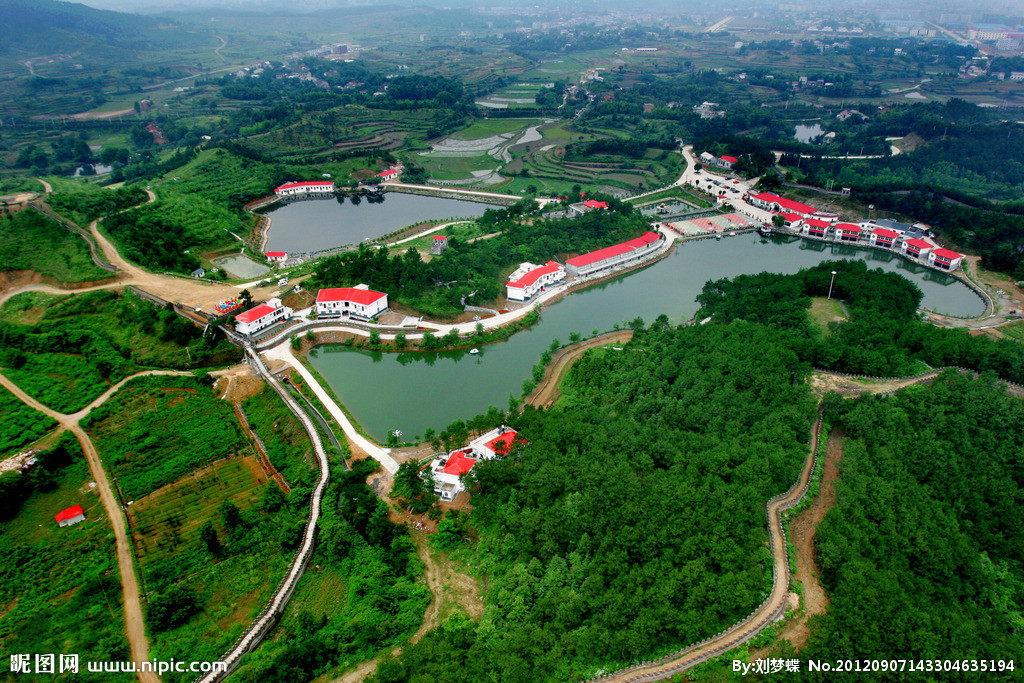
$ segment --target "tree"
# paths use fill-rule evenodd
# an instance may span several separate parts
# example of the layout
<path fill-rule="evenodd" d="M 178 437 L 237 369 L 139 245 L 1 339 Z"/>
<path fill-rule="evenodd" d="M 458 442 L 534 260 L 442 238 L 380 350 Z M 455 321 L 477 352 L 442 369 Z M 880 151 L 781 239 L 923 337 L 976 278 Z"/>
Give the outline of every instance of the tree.
<path fill-rule="evenodd" d="M 222 548 L 216 531 L 211 521 L 208 520 L 200 529 L 200 540 L 205 544 L 207 551 L 214 555 L 220 555 Z"/>
<path fill-rule="evenodd" d="M 369 341 L 370 345 L 375 347 L 379 346 L 381 342 L 379 329 L 378 331 L 376 328 L 370 330 L 369 337 Z"/>
<path fill-rule="evenodd" d="M 217 508 L 220 514 L 225 527 L 230 530 L 239 527 L 244 523 L 239 508 L 232 501 L 226 501 Z"/>
<path fill-rule="evenodd" d="M 406 348 L 407 344 L 407 340 L 406 336 L 404 332 L 398 332 L 395 337 L 395 344 L 397 348 L 402 349 Z"/>

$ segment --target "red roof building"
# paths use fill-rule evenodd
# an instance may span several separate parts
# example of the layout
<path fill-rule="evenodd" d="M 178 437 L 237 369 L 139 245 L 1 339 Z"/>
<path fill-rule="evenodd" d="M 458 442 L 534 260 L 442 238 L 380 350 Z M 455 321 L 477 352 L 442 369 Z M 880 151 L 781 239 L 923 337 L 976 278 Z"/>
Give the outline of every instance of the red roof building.
<path fill-rule="evenodd" d="M 638 238 L 569 259 L 566 263 L 566 270 L 575 276 L 585 276 L 601 270 L 632 261 L 655 249 L 662 238 L 658 233 L 648 231 Z"/>
<path fill-rule="evenodd" d="M 591 199 L 583 202 L 583 205 L 591 209 L 608 209 L 608 203 L 606 202 Z"/>
<path fill-rule="evenodd" d="M 861 232 L 861 227 L 855 224 L 849 223 L 839 223 L 835 225 L 836 233 L 836 240 L 843 241 L 855 242 L 859 241 Z"/>
<path fill-rule="evenodd" d="M 84 509 L 77 504 L 58 513 L 55 517 L 55 519 L 60 527 L 69 526 L 85 520 Z"/>
<path fill-rule="evenodd" d="M 899 237 L 900 233 L 884 228 L 876 228 L 871 231 L 870 238 L 870 244 L 875 246 L 887 248 L 892 248 L 896 239 Z"/>
<path fill-rule="evenodd" d="M 236 322 L 249 323 L 255 322 L 265 316 L 272 314 L 276 309 L 272 306 L 266 304 L 262 304 L 238 315 L 235 318 Z"/>
<path fill-rule="evenodd" d="M 767 192 L 755 194 L 747 194 L 747 201 L 751 204 L 762 209 L 774 212 L 782 212 L 797 213 L 803 216 L 808 216 L 818 211 L 815 207 L 782 197 L 773 193 Z"/>
<path fill-rule="evenodd" d="M 389 169 L 376 173 L 378 177 L 385 181 L 396 179 L 400 173 L 400 169 Z"/>
<path fill-rule="evenodd" d="M 783 212 L 778 215 L 781 215 L 784 221 L 785 227 L 795 227 L 803 218 L 802 214 L 786 212 Z"/>
<path fill-rule="evenodd" d="M 824 237 L 828 228 L 830 227 L 831 223 L 815 218 L 810 218 L 804 221 L 803 230 L 804 234 L 816 237 Z"/>
<path fill-rule="evenodd" d="M 954 270 L 959 267 L 963 259 L 963 255 L 948 249 L 942 248 L 936 248 L 928 253 L 927 257 L 929 264 L 944 270 Z"/>
<path fill-rule="evenodd" d="M 554 261 L 548 261 L 545 265 L 539 266 L 529 263 L 524 263 L 515 271 L 511 274 L 507 287 L 507 299 L 518 301 L 525 301 L 542 291 L 548 285 L 563 280 L 566 275 L 565 267 Z"/>
<path fill-rule="evenodd" d="M 288 196 L 315 193 L 328 193 L 334 191 L 336 185 L 331 181 L 306 181 L 302 182 L 294 182 L 283 184 L 275 189 L 276 196 Z"/>
<path fill-rule="evenodd" d="M 292 309 L 283 306 L 279 299 L 274 298 L 249 310 L 239 314 L 235 317 L 236 331 L 241 334 L 253 334 L 278 322 L 291 317 Z"/>
<path fill-rule="evenodd" d="M 731 156 L 726 155 L 722 155 L 720 158 L 724 161 L 733 164 L 737 162 L 738 158 Z"/>
<path fill-rule="evenodd" d="M 905 241 L 902 246 L 902 251 L 907 255 L 916 258 L 920 258 L 925 255 L 929 251 L 935 248 L 931 243 L 919 238 L 913 238 Z"/>
<path fill-rule="evenodd" d="M 287 260 L 287 253 L 279 251 L 266 252 L 265 255 L 268 261 L 283 261 Z"/>
<path fill-rule="evenodd" d="M 338 316 L 347 317 L 352 316 L 369 319 L 388 309 L 387 294 L 369 289 L 366 285 L 362 284 L 355 287 L 327 288 L 319 290 L 315 306 L 318 317 L 327 317 Z"/>
<path fill-rule="evenodd" d="M 469 472 L 476 463 L 477 460 L 467 456 L 466 452 L 460 450 L 452 453 L 443 468 L 441 468 L 441 472 L 451 475 L 458 476 Z"/>

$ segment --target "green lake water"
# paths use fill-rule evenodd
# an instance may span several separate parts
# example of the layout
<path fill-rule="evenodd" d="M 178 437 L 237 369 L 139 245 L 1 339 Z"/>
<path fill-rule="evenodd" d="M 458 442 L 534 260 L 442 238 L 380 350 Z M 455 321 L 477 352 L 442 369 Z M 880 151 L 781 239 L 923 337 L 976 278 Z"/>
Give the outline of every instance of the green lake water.
<path fill-rule="evenodd" d="M 825 260 L 858 258 L 867 260 L 869 266 L 900 273 L 917 284 L 924 294 L 922 305 L 940 312 L 966 316 L 982 314 L 984 307 L 982 300 L 966 286 L 947 275 L 916 266 L 896 255 L 789 238 L 764 239 L 754 233 L 719 240 L 705 240 L 679 245 L 672 255 L 645 269 L 568 296 L 543 310 L 540 323 L 502 342 L 480 346 L 478 355 L 463 351 L 435 353 L 375 353 L 331 345 L 320 346 L 310 354 L 310 360 L 358 422 L 373 437 L 382 441 L 390 430 L 401 429 L 405 440 L 421 435 L 428 426 L 438 431 L 454 420 L 472 417 L 493 405 L 506 409 L 510 395 L 518 396 L 533 367 L 554 338 L 566 344 L 572 331 L 588 337 L 595 330 L 606 331 L 641 316 L 647 324 L 664 312 L 674 324 L 691 318 L 697 310 L 695 298 L 707 280 L 765 271 L 792 273 Z"/>

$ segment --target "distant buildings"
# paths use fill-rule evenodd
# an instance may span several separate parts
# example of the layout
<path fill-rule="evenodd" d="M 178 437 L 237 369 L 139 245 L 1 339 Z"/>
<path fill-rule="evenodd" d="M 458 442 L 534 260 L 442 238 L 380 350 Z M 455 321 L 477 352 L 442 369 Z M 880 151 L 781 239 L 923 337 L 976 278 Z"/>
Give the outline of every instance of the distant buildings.
<path fill-rule="evenodd" d="M 371 290 L 364 283 L 354 287 L 328 288 L 319 290 L 315 307 L 318 318 L 327 317 L 345 317 L 369 320 L 388 308 L 387 294 Z"/>
<path fill-rule="evenodd" d="M 291 308 L 285 307 L 278 298 L 272 298 L 266 302 L 240 314 L 235 317 L 236 331 L 240 334 L 250 335 L 267 328 L 276 323 L 290 318 L 293 312 Z"/>
<path fill-rule="evenodd" d="M 716 166 L 731 171 L 738 158 L 732 156 L 724 155 L 720 157 L 716 157 L 709 152 L 704 151 L 699 157 L 700 161 L 707 166 Z"/>

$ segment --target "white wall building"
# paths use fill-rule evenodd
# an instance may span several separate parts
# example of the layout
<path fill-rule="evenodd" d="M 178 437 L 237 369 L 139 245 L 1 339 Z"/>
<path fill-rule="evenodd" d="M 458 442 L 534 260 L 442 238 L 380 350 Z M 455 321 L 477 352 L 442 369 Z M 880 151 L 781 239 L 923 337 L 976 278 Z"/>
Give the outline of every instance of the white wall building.
<path fill-rule="evenodd" d="M 316 312 L 318 317 L 354 317 L 366 319 L 372 318 L 388 308 L 387 294 L 371 290 L 364 283 L 355 287 L 327 288 L 319 290 L 316 301 Z"/>
<path fill-rule="evenodd" d="M 488 460 L 510 453 L 515 445 L 527 443 L 514 430 L 503 425 L 470 442 L 465 448 L 456 450 L 445 456 L 434 460 L 430 467 L 434 483 L 434 491 L 442 500 L 449 501 L 454 500 L 465 488 L 465 477 L 479 460 Z"/>
<path fill-rule="evenodd" d="M 937 248 L 928 252 L 927 257 L 929 265 L 945 270 L 953 271 L 959 268 L 963 259 L 963 255 L 947 249 L 941 248 Z"/>
<path fill-rule="evenodd" d="M 290 318 L 293 312 L 291 308 L 285 307 L 278 298 L 273 298 L 256 307 L 240 314 L 235 317 L 236 331 L 241 334 L 250 335 L 262 330 L 277 322 Z"/>
<path fill-rule="evenodd" d="M 575 277 L 583 277 L 595 274 L 601 271 L 618 267 L 637 261 L 659 248 L 663 242 L 663 237 L 658 233 L 649 231 L 640 237 L 632 240 L 572 258 L 566 261 L 566 271 Z"/>
<path fill-rule="evenodd" d="M 565 267 L 554 261 L 548 261 L 546 265 L 541 266 L 526 262 L 521 264 L 518 269 L 510 275 L 507 285 L 507 299 L 515 301 L 526 301 L 542 291 L 549 285 L 564 280 L 566 276 Z"/>
<path fill-rule="evenodd" d="M 294 182 L 283 184 L 275 189 L 275 194 L 280 197 L 306 194 L 313 193 L 329 193 L 334 191 L 336 185 L 331 181 L 310 181 L 306 182 Z"/>

